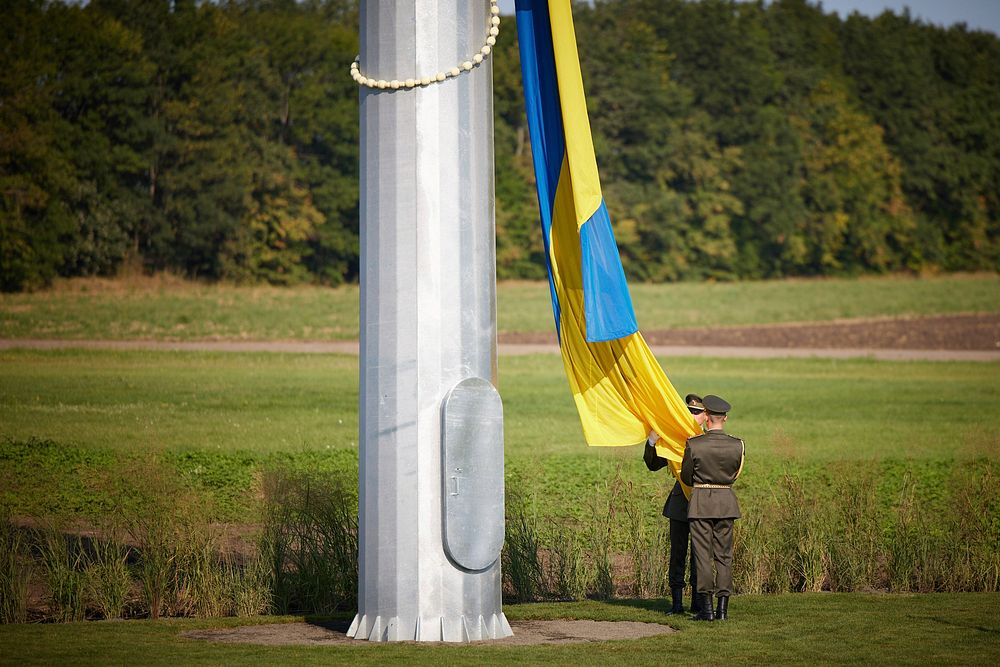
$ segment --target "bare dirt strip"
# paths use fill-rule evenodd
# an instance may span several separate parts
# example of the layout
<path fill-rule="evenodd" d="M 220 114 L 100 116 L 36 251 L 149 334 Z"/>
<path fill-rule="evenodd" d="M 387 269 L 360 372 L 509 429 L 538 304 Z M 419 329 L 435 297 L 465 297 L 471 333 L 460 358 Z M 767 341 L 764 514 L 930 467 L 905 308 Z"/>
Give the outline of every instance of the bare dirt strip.
<path fill-rule="evenodd" d="M 1000 351 L 1000 314 L 959 314 L 921 317 L 876 318 L 726 327 L 643 330 L 643 336 L 651 346 L 756 347 L 810 349 L 879 349 Z M 516 333 L 500 335 L 500 343 L 556 344 L 555 334 L 530 334 Z"/>
<path fill-rule="evenodd" d="M 673 628 L 660 624 L 626 621 L 552 620 L 548 621 L 514 621 L 510 623 L 515 635 L 503 639 L 471 642 L 475 644 L 492 644 L 502 646 L 573 643 L 642 638 L 676 632 Z M 353 646 L 377 646 L 376 642 L 358 641 L 347 636 L 348 622 L 323 622 L 319 623 L 290 623 L 243 626 L 230 628 L 193 631 L 181 634 L 186 638 L 228 643 L 242 643 L 266 645 Z"/>
<path fill-rule="evenodd" d="M 697 356 L 759 358 L 814 357 L 837 358 L 867 357 L 886 360 L 996 361 L 1000 358 L 1000 314 L 962 314 L 923 317 L 877 318 L 729 327 L 646 330 L 643 335 L 655 354 L 668 357 Z M 327 353 L 358 354 L 357 341 L 193 341 L 0 339 L 0 348 L 155 350 L 251 352 Z M 548 333 L 501 333 L 499 339 L 500 353 L 505 355 L 558 353 L 555 335 Z"/>

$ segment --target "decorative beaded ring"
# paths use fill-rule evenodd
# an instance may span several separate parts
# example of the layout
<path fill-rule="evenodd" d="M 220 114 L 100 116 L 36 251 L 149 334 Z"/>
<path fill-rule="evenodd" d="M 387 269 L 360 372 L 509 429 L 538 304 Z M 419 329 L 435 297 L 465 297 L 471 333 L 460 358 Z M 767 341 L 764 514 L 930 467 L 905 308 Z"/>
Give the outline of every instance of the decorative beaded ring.
<path fill-rule="evenodd" d="M 490 0 L 490 26 L 484 46 L 471 58 L 448 70 L 424 77 L 401 80 L 378 80 L 367 77 L 360 71 L 360 54 L 355 58 L 350 68 L 351 76 L 358 85 L 379 89 L 409 89 L 443 81 L 448 78 L 456 77 L 463 72 L 470 71 L 476 66 L 482 63 L 491 53 L 499 33 L 500 18 L 499 13 L 498 0 Z"/>

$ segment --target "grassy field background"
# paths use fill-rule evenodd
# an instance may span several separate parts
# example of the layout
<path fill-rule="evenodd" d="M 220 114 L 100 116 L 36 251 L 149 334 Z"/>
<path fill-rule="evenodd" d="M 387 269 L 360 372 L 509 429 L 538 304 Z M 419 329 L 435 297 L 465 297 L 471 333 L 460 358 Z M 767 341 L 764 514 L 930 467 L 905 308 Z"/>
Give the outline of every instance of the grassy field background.
<path fill-rule="evenodd" d="M 680 358 L 660 360 L 679 392 L 720 393 L 734 404 L 728 430 L 747 439 L 748 459 L 738 492 L 748 516 L 738 524 L 737 580 L 745 591 L 996 590 L 1000 579 L 1000 382 L 1000 363 L 802 359 L 772 360 Z M 86 527 L 112 524 L 123 508 L 122 482 L 173 510 L 175 498 L 198 503 L 197 520 L 253 526 L 260 520 L 262 482 L 275 468 L 351 481 L 357 470 L 358 357 L 322 354 L 65 350 L 0 352 L 0 509 L 22 520 L 53 519 Z M 679 618 L 668 621 L 682 632 L 667 637 L 619 643 L 532 647 L 355 646 L 332 648 L 290 648 L 211 645 L 180 638 L 182 630 L 299 618 L 214 619 L 0 626 L 0 654 L 18 664 L 137 661 L 202 664 L 258 659 L 278 663 L 411 661 L 480 664 L 485 661 L 583 663 L 622 659 L 645 665 L 697 655 L 709 641 L 724 647 L 712 656 L 737 664 L 868 661 L 874 648 L 897 663 L 990 664 L 996 660 L 1000 594 L 875 595 L 740 595 L 732 605 L 737 622 L 709 629 Z M 543 551 L 603 557 L 625 591 L 636 590 L 642 599 L 506 606 L 511 619 L 567 617 L 665 622 L 662 574 L 665 523 L 658 514 L 671 481 L 644 469 L 639 448 L 586 448 L 560 360 L 554 355 L 501 357 L 498 382 L 505 409 L 505 459 L 508 484 L 508 538 L 543 539 Z M 83 281 L 38 294 L 0 296 L 0 336 L 17 338 L 290 339 L 350 339 L 357 336 L 356 289 L 206 287 L 159 278 L 130 284 Z M 713 324 L 743 324 L 1000 310 L 996 275 L 632 287 L 641 324 L 647 328 Z M 501 329 L 550 331 L 548 292 L 544 284 L 516 283 L 500 288 Z M 707 315 L 706 303 L 722 305 L 726 316 Z M 531 530 L 511 528 L 511 511 Z M 572 530 L 576 546 L 559 542 Z"/>
<path fill-rule="evenodd" d="M 0 353 L 0 436 L 14 439 L 43 438 L 69 444 L 135 451 L 173 449 L 284 451 L 357 449 L 358 358 L 344 355 L 125 351 L 43 351 L 11 350 Z M 1000 414 L 1000 388 L 997 364 L 808 359 L 763 360 L 680 358 L 659 360 L 679 392 L 717 393 L 735 405 L 727 428 L 748 440 L 751 454 L 763 458 L 790 457 L 814 461 L 983 455 L 995 450 Z M 509 460 L 557 455 L 636 458 L 637 448 L 587 448 L 559 357 L 553 355 L 502 357 L 498 384 L 505 406 L 506 452 Z"/>
<path fill-rule="evenodd" d="M 352 472 L 357 468 L 358 404 L 357 357 L 340 355 L 154 352 L 140 351 L 8 351 L 0 353 L 0 495 L 20 513 L 52 512 L 61 503 L 100 512 L 101 488 L 85 481 L 122 461 L 149 456 L 170 461 L 195 485 L 215 493 L 221 501 L 220 519 L 244 514 L 256 468 L 277 460 Z M 765 484 L 787 466 L 818 471 L 833 464 L 862 469 L 947 468 L 957 462 L 996 458 L 1000 449 L 1000 390 L 998 364 L 805 359 L 751 360 L 660 359 L 679 391 L 722 394 L 735 405 L 728 427 L 748 442 L 747 485 Z M 544 510 L 569 506 L 585 513 L 586 503 L 573 501 L 620 470 L 623 476 L 647 487 L 650 495 L 665 492 L 666 479 L 644 470 L 640 448 L 589 448 L 585 444 L 560 361 L 555 355 L 502 357 L 498 382 L 505 408 L 505 454 L 507 471 L 537 493 Z"/>
<path fill-rule="evenodd" d="M 358 290 L 356 286 L 283 288 L 206 285 L 160 276 L 120 280 L 85 279 L 62 282 L 55 289 L 34 293 L 0 295 L 0 338 L 90 339 L 231 340 L 355 340 L 358 336 Z M 1000 277 L 996 273 L 922 278 L 905 277 L 764 281 L 721 283 L 634 284 L 630 287 L 641 330 L 687 327 L 761 324 L 889 316 L 910 316 L 978 312 L 1000 313 Z M 553 327 L 547 283 L 513 282 L 498 285 L 498 325 L 500 332 L 551 332 Z"/>

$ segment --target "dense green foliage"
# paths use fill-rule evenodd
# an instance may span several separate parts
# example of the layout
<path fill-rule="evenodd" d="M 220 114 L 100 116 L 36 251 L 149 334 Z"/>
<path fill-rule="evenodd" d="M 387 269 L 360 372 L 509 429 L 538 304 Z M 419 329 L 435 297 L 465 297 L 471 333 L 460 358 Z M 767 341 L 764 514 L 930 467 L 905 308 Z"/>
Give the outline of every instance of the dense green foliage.
<path fill-rule="evenodd" d="M 840 18 L 802 0 L 767 3 L 726 0 L 606 0 L 575 7 L 577 34 L 599 164 L 627 273 L 635 280 L 653 281 L 922 270 L 996 270 L 1000 252 L 1000 39 L 989 33 L 925 25 L 906 14 Z M 0 290 L 15 290 L 44 284 L 57 275 L 110 274 L 124 267 L 169 268 L 191 276 L 248 282 L 336 284 L 356 279 L 358 255 L 358 94 L 346 71 L 358 48 L 355 0 L 231 0 L 215 3 L 186 0 L 93 0 L 87 4 L 26 0 L 9 0 L 0 14 Z M 506 20 L 494 56 L 498 275 L 538 279 L 544 275 L 513 20 Z"/>
<path fill-rule="evenodd" d="M 16 0 L 3 4 L 0 65 L 0 288 L 13 289 L 42 282 L 59 273 L 68 275 L 109 273 L 126 262 L 175 268 L 193 276 L 286 284 L 311 279 L 337 284 L 357 272 L 357 109 L 355 85 L 343 72 L 357 50 L 355 11 L 351 2 L 258 2 L 200 3 L 193 0 L 93 0 L 85 5 Z"/>

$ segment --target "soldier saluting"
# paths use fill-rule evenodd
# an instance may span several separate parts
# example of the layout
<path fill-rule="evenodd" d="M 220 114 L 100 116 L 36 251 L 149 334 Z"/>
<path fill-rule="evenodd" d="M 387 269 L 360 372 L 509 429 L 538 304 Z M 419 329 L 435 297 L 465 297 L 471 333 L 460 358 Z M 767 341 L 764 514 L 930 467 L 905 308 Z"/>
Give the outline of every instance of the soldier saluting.
<path fill-rule="evenodd" d="M 705 433 L 688 439 L 681 467 L 681 480 L 692 488 L 688 516 L 697 577 L 697 590 L 701 609 L 695 620 L 726 620 L 728 616 L 728 602 L 732 587 L 733 522 L 741 516 L 738 501 L 731 487 L 741 472 L 744 460 L 745 446 L 743 440 L 723 433 L 723 427 L 732 405 L 718 396 L 708 395 L 702 400 L 708 416 Z M 717 598 L 718 605 L 713 615 L 712 600 L 713 592 Z"/>

